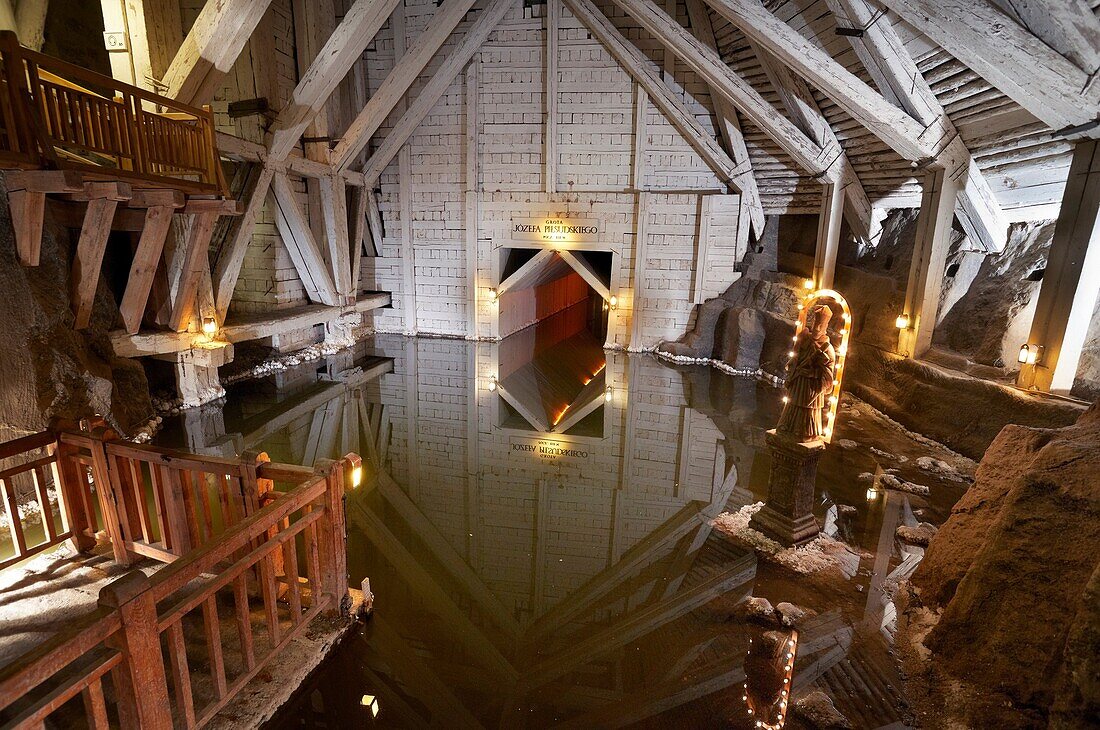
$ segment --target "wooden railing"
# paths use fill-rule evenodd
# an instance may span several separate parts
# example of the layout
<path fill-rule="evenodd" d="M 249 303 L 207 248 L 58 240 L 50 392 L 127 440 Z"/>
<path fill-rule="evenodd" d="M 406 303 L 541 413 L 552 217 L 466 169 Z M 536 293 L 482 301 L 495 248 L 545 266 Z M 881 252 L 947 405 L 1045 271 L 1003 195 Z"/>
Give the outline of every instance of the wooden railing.
<path fill-rule="evenodd" d="M 124 558 L 135 552 L 172 562 L 149 578 L 137 570 L 107 585 L 99 595 L 99 608 L 0 670 L 0 728 L 35 728 L 50 725 L 135 728 L 202 727 L 224 706 L 321 611 L 346 611 L 347 583 L 343 497 L 358 459 L 355 454 L 311 468 L 267 463 L 265 457 L 235 461 L 183 454 L 106 440 L 103 434 L 62 433 L 56 440 L 61 483 L 74 472 L 81 486 L 94 486 L 107 522 L 123 532 Z M 181 497 L 174 507 L 164 507 L 166 497 L 200 474 L 207 476 L 207 490 L 195 490 L 191 509 Z M 143 518 L 126 503 L 127 487 L 136 495 L 144 483 L 146 503 L 155 502 L 159 487 L 161 502 Z M 175 537 L 186 535 L 194 547 L 180 556 L 170 551 L 183 548 Z M 246 494 L 248 484 L 255 484 L 255 505 L 249 509 Z M 136 523 L 142 538 L 124 538 Z M 230 498 L 240 484 L 240 501 Z M 178 512 L 189 509 L 193 521 Z M 160 529 L 167 524 L 167 542 Z M 276 481 L 288 489 L 275 490 Z"/>
<path fill-rule="evenodd" d="M 216 147 L 214 121 L 210 109 L 192 107 L 52 57 L 21 47 L 14 33 L 0 31 L 0 164 L 17 167 L 58 167 L 126 180 L 139 185 L 165 185 L 199 193 L 226 194 L 227 190 Z"/>

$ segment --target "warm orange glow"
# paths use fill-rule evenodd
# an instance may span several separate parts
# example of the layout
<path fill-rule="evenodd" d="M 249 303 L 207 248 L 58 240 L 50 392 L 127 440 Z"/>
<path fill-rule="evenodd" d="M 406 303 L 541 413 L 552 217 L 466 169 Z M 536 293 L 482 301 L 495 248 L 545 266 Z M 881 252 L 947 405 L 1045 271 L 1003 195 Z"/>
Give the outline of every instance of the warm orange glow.
<path fill-rule="evenodd" d="M 836 358 L 834 368 L 834 380 L 833 387 L 828 397 L 825 414 L 824 412 L 823 438 L 825 442 L 830 442 L 834 432 L 834 424 L 838 408 L 844 365 L 849 352 L 849 341 L 851 326 L 851 317 L 849 307 L 844 297 L 834 290 L 824 289 L 808 293 L 803 299 L 795 332 L 801 332 L 810 309 L 810 304 L 820 299 L 833 301 L 840 305 L 842 312 L 841 342 L 835 348 Z M 794 337 L 797 342 L 798 335 Z"/>
<path fill-rule="evenodd" d="M 553 421 L 553 426 L 557 426 L 571 406 L 566 405 Z"/>

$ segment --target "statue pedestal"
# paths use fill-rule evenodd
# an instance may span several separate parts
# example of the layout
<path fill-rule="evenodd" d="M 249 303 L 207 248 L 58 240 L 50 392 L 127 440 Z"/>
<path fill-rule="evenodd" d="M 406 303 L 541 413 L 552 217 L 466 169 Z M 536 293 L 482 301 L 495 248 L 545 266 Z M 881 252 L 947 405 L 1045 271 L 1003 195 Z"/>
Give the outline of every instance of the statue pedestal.
<path fill-rule="evenodd" d="M 751 519 L 750 526 L 785 546 L 798 546 L 813 540 L 821 531 L 812 512 L 814 497 L 817 464 L 825 448 L 825 442 L 819 438 L 808 442 L 798 442 L 773 430 L 767 431 L 766 438 L 772 457 L 768 501 Z"/>

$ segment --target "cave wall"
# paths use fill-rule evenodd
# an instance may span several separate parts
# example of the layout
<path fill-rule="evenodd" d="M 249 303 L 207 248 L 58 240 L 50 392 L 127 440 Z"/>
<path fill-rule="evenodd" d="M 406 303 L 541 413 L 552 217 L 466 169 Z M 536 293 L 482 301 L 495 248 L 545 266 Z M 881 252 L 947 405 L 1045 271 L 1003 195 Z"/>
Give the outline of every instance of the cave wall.
<path fill-rule="evenodd" d="M 91 325 L 87 330 L 76 332 L 70 302 L 70 267 L 78 232 L 58 225 L 48 206 L 39 267 L 23 267 L 17 257 L 6 191 L 0 182 L 0 323 L 0 374 L 0 438 L 5 439 L 44 429 L 52 418 L 77 419 L 100 414 L 125 434 L 153 415 L 146 377 L 140 362 L 116 357 L 106 333 L 118 324 L 118 309 L 106 281 L 101 279 L 96 294 Z"/>

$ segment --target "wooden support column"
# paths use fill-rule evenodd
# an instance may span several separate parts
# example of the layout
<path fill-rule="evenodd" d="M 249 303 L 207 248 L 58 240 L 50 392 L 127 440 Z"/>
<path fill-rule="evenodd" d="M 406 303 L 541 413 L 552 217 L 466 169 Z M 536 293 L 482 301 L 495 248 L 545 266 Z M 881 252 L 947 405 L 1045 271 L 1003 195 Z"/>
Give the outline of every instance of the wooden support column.
<path fill-rule="evenodd" d="M 545 192 L 550 193 L 556 192 L 557 177 L 558 95 L 558 29 L 561 12 L 561 0 L 547 0 L 547 12 L 545 20 L 545 84 L 544 163 Z"/>
<path fill-rule="evenodd" d="M 475 339 L 478 335 L 479 273 L 478 268 L 478 229 L 480 214 L 479 190 L 480 186 L 479 171 L 478 89 L 479 85 L 479 61 L 476 55 L 467 66 L 465 74 L 465 239 L 467 278 L 468 336 Z"/>
<path fill-rule="evenodd" d="M 640 191 L 645 189 L 648 131 L 647 126 L 648 118 L 649 98 L 644 88 L 636 81 L 633 87 L 633 145 L 632 168 L 632 184 L 635 189 Z"/>
<path fill-rule="evenodd" d="M 312 234 L 305 217 L 296 200 L 295 195 L 285 174 L 279 173 L 272 178 L 270 192 L 276 214 L 276 226 L 311 301 L 333 306 L 338 304 L 337 294 L 325 260 Z"/>
<path fill-rule="evenodd" d="M 149 295 L 175 211 L 184 206 L 185 198 L 182 192 L 174 190 L 162 190 L 150 191 L 138 190 L 129 204 L 133 207 L 140 207 L 139 202 L 147 206 L 142 233 L 133 259 L 120 309 L 126 331 L 132 334 L 139 331 Z"/>
<path fill-rule="evenodd" d="M 354 293 L 351 265 L 351 256 L 345 184 L 341 175 L 335 173 L 319 179 L 320 189 L 320 198 L 328 260 L 336 290 L 342 304 L 348 305 L 354 302 Z"/>
<path fill-rule="evenodd" d="M 74 171 L 48 170 L 30 171 L 13 171 L 5 174 L 5 184 L 8 191 L 9 204 L 16 247 L 20 262 L 26 266 L 39 266 L 45 207 L 46 193 L 81 193 L 84 188 L 81 176 Z"/>
<path fill-rule="evenodd" d="M 900 330 L 898 352 L 908 357 L 919 357 L 930 347 L 937 316 L 939 300 L 950 242 L 955 200 L 961 186 L 959 181 L 942 168 L 926 173 L 917 230 L 906 293 L 904 314 L 908 319 L 908 326 Z"/>
<path fill-rule="evenodd" d="M 84 192 L 88 199 L 88 205 L 81 231 L 71 273 L 71 290 L 76 329 L 86 329 L 90 323 L 101 266 L 116 209 L 119 202 L 131 198 L 131 189 L 128 184 L 113 182 L 93 182 L 84 184 Z"/>
<path fill-rule="evenodd" d="M 629 345 L 630 351 L 637 351 L 642 348 L 641 337 L 643 322 L 642 310 L 645 299 L 644 291 L 647 256 L 648 226 L 650 198 L 650 193 L 640 192 L 637 197 L 635 216 L 635 231 L 633 251 L 633 266 L 631 316 L 631 331 Z"/>
<path fill-rule="evenodd" d="M 843 185 L 838 182 L 831 182 L 823 185 L 821 210 L 819 216 L 813 276 L 816 288 L 833 288 L 837 256 L 839 250 L 841 221 L 844 212 L 845 196 Z"/>
<path fill-rule="evenodd" d="M 168 324 L 171 329 L 178 332 L 187 330 L 195 310 L 196 299 L 203 273 L 209 271 L 209 248 L 211 239 L 218 216 L 218 212 L 203 212 L 194 214 L 182 258 L 179 281 L 172 304 L 171 316 Z"/>
<path fill-rule="evenodd" d="M 398 186 L 400 229 L 401 233 L 400 252 L 402 280 L 401 298 L 404 322 L 404 334 L 414 336 L 417 332 L 415 257 L 412 221 L 413 210 L 411 177 L 412 173 L 411 150 L 407 142 L 412 132 L 411 128 L 398 152 Z M 404 4 L 395 9 L 391 22 L 394 36 L 393 40 L 395 65 L 399 66 L 404 62 L 407 48 Z M 405 105 L 402 101 L 400 109 Z"/>
<path fill-rule="evenodd" d="M 242 196 L 242 200 L 246 201 L 243 213 L 231 228 L 227 241 L 220 251 L 216 263 L 213 278 L 213 284 L 217 318 L 220 325 L 224 322 L 248 247 L 260 212 L 266 199 L 274 173 L 274 168 L 261 162 L 256 167 Z"/>
<path fill-rule="evenodd" d="M 1018 382 L 1021 386 L 1065 394 L 1072 388 L 1083 346 L 1100 291 L 1100 142 L 1089 141 L 1077 143 L 1064 194 L 1028 340 L 1029 348 L 1042 347 L 1038 362 L 1033 365 L 1025 364 L 1021 369 Z"/>

